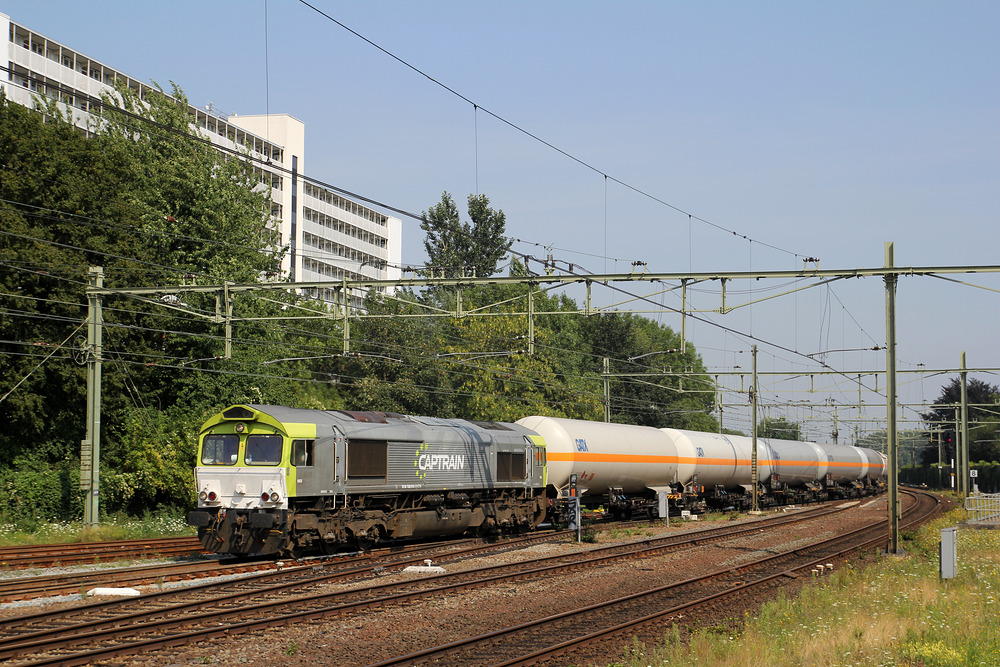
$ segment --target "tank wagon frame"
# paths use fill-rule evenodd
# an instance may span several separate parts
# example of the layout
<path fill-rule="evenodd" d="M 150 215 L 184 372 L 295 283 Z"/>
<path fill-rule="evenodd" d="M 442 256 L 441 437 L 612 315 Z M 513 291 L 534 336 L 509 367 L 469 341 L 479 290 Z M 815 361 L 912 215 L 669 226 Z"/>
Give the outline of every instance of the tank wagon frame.
<path fill-rule="evenodd" d="M 195 473 L 199 496 L 198 509 L 189 513 L 188 523 L 198 527 L 201 543 L 210 551 L 234 554 L 294 554 L 308 549 L 332 552 L 347 543 L 363 548 L 383 540 L 466 533 L 486 534 L 530 529 L 538 525 L 546 515 L 545 483 L 546 453 L 544 441 L 531 431 L 513 424 L 411 417 L 389 413 L 310 410 L 261 405 L 235 405 L 215 415 L 201 429 Z"/>

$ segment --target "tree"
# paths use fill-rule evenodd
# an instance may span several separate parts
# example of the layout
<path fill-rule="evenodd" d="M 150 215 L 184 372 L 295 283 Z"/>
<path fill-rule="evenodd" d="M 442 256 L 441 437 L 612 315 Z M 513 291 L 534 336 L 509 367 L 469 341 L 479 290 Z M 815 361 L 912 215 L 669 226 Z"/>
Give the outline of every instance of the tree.
<path fill-rule="evenodd" d="M 117 154 L 90 140 L 59 116 L 44 122 L 41 114 L 0 97 L 0 226 L 5 232 L 0 238 L 2 304 L 0 326 L 4 332 L 0 358 L 0 386 L 7 387 L 0 402 L 0 419 L 5 426 L 0 438 L 0 466 L 9 465 L 22 454 L 45 463 L 74 457 L 82 436 L 82 432 L 85 383 L 84 369 L 73 361 L 73 353 L 87 334 L 80 326 L 86 316 L 81 286 L 86 284 L 86 266 L 106 263 L 108 251 L 120 256 L 135 256 L 141 241 L 130 223 L 136 212 L 120 197 L 125 177 Z"/>
<path fill-rule="evenodd" d="M 486 277 L 496 273 L 499 262 L 510 249 L 513 240 L 505 237 L 505 216 L 502 210 L 494 210 L 489 207 L 489 199 L 484 195 L 468 195 L 468 213 L 471 223 L 461 221 L 457 207 L 449 192 L 443 192 L 441 201 L 421 214 L 421 228 L 425 233 L 424 247 L 428 255 L 428 271 L 434 276 L 450 278 L 466 276 Z"/>
<path fill-rule="evenodd" d="M 1000 461 L 1000 431 L 996 422 L 1000 421 L 1000 387 L 969 377 L 966 388 L 969 429 L 969 461 Z M 943 387 L 931 410 L 920 415 L 934 435 L 933 442 L 937 442 L 936 434 L 940 432 L 945 461 L 955 458 L 958 439 L 956 432 L 956 420 L 960 418 L 961 390 L 961 379 L 956 377 Z M 937 446 L 925 448 L 922 461 L 926 465 L 937 463 Z"/>
<path fill-rule="evenodd" d="M 917 465 L 917 461 L 922 458 L 933 457 L 936 464 L 937 449 L 936 445 L 928 441 L 928 435 L 925 431 L 909 429 L 898 431 L 897 436 L 897 459 L 900 467 Z M 888 447 L 888 434 L 884 429 L 866 434 L 855 444 L 859 447 L 869 448 L 882 453 L 887 453 Z"/>
<path fill-rule="evenodd" d="M 595 383 L 586 388 L 579 378 L 569 375 L 559 366 L 560 356 L 551 344 L 553 338 L 549 330 L 535 326 L 535 353 L 528 354 L 526 342 L 527 316 L 510 314 L 490 317 L 465 318 L 454 323 L 453 340 L 461 341 L 460 345 L 452 344 L 445 347 L 442 356 L 448 360 L 455 390 L 454 402 L 459 416 L 469 419 L 500 421 L 514 421 L 528 415 L 541 415 L 582 419 L 599 419 L 602 411 Z"/>
<path fill-rule="evenodd" d="M 440 349 L 442 324 L 434 318 L 420 317 L 423 310 L 416 295 L 404 290 L 390 297 L 373 293 L 366 299 L 365 310 L 374 317 L 361 320 L 351 328 L 351 354 L 338 362 L 350 409 L 394 412 L 441 417 L 454 416 L 452 381 L 433 352 Z"/>
<path fill-rule="evenodd" d="M 765 417 L 758 423 L 757 433 L 758 437 L 802 441 L 801 424 L 790 421 L 784 417 L 771 418 Z"/>
<path fill-rule="evenodd" d="M 279 265 L 281 256 L 268 247 L 269 198 L 249 161 L 220 154 L 192 135 L 184 93 L 175 86 L 171 95 L 152 93 L 141 102 L 123 88 L 118 102 L 129 114 L 106 110 L 92 137 L 83 134 L 51 104 L 28 109 L 0 97 L 0 226 L 6 233 L 0 238 L 2 303 L 0 323 L 5 333 L 0 360 L 0 385 L 13 389 L 0 402 L 4 431 L 0 436 L 0 464 L 26 469 L 74 469 L 85 424 L 85 369 L 80 365 L 86 307 L 83 292 L 88 266 L 104 266 L 106 286 L 143 286 L 194 280 L 250 282 Z M 289 385 L 261 372 L 261 361 L 285 344 L 286 332 L 262 322 L 278 313 L 279 305 L 242 296 L 234 305 L 240 314 L 262 316 L 260 321 L 233 325 L 233 358 L 224 360 L 220 327 L 209 318 L 217 310 L 214 297 L 190 293 L 168 310 L 147 300 L 108 299 L 105 305 L 102 465 L 108 509 L 142 506 L 165 499 L 185 505 L 189 485 L 182 483 L 192 466 L 193 441 L 199 421 L 227 403 L 249 400 L 289 401 Z M 63 503 L 64 518 L 73 514 L 73 505 Z M 187 442 L 177 442 L 177 433 L 186 433 Z"/>
<path fill-rule="evenodd" d="M 603 357 L 609 358 L 611 406 L 612 421 L 662 428 L 667 427 L 706 431 L 715 431 L 719 425 L 711 413 L 715 402 L 715 384 L 705 373 L 704 365 L 694 346 L 689 343 L 681 353 L 681 337 L 669 328 L 642 317 L 629 314 L 609 313 L 596 317 L 587 318 L 584 323 L 585 338 L 590 342 L 592 369 L 596 374 L 602 373 Z"/>

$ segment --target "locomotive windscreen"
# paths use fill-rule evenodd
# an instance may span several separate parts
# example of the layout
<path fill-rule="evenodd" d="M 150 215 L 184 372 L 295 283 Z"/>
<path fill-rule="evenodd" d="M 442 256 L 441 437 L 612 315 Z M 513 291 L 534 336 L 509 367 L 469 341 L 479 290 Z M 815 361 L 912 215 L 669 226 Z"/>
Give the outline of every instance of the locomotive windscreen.
<path fill-rule="evenodd" d="M 201 462 L 205 465 L 232 465 L 236 463 L 239 447 L 239 436 L 232 434 L 224 434 L 220 435 L 209 435 L 204 438 L 202 449 L 202 457 Z"/>
<path fill-rule="evenodd" d="M 247 437 L 245 459 L 246 465 L 277 465 L 281 460 L 282 454 L 283 438 L 279 435 L 251 435 Z"/>

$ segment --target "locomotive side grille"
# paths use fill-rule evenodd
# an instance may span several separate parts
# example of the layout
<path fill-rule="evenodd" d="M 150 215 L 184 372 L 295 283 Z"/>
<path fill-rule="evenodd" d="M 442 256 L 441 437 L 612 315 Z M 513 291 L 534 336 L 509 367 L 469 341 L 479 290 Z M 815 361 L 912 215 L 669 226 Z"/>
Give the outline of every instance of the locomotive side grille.
<path fill-rule="evenodd" d="M 336 410 L 334 413 L 351 419 L 358 422 L 367 423 L 388 424 L 390 419 L 398 421 L 407 422 L 412 421 L 410 417 L 401 414 L 390 412 L 362 411 L 354 411 Z"/>
<path fill-rule="evenodd" d="M 374 441 L 351 439 L 348 444 L 347 451 L 347 478 L 352 479 L 380 479 L 385 480 L 387 473 L 387 460 L 388 441 Z"/>
<path fill-rule="evenodd" d="M 517 481 L 524 480 L 526 476 L 526 466 L 525 455 L 523 451 L 517 452 L 497 452 L 497 481 L 502 482 Z"/>

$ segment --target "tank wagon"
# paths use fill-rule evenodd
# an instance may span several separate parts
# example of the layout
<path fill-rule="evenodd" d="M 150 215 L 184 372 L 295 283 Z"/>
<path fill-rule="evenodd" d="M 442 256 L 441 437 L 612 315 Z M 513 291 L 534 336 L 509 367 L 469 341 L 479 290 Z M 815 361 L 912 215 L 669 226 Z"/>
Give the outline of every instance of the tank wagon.
<path fill-rule="evenodd" d="M 752 497 L 752 438 L 719 434 L 533 416 L 516 422 L 543 436 L 547 446 L 550 494 L 562 499 L 568 496 L 571 476 L 576 475 L 577 491 L 584 506 L 606 508 L 619 517 L 640 511 L 653 514 L 659 506 L 657 492 L 666 492 L 673 505 L 695 509 L 706 506 L 749 508 Z M 886 471 L 886 457 L 872 450 L 840 445 L 758 438 L 758 495 L 762 505 L 827 499 L 833 497 L 854 497 L 881 489 Z"/>
<path fill-rule="evenodd" d="M 266 405 L 234 405 L 210 418 L 200 430 L 196 474 L 198 509 L 189 513 L 187 522 L 197 527 L 202 544 L 210 551 L 234 554 L 296 553 L 301 550 L 331 551 L 346 542 L 365 547 L 380 540 L 471 532 L 484 533 L 529 529 L 538 525 L 546 514 L 545 486 L 546 454 L 544 441 L 534 432 L 515 424 L 413 417 L 388 413 L 308 410 Z"/>
<path fill-rule="evenodd" d="M 571 475 L 577 475 L 577 487 L 581 496 L 592 495 L 612 489 L 621 494 L 632 496 L 651 490 L 671 490 L 690 479 L 692 471 L 689 465 L 680 464 L 675 445 L 660 430 L 650 427 L 546 417 L 532 416 L 521 419 L 516 423 L 535 432 L 545 440 L 547 449 L 549 484 L 557 490 L 568 489 Z"/>

